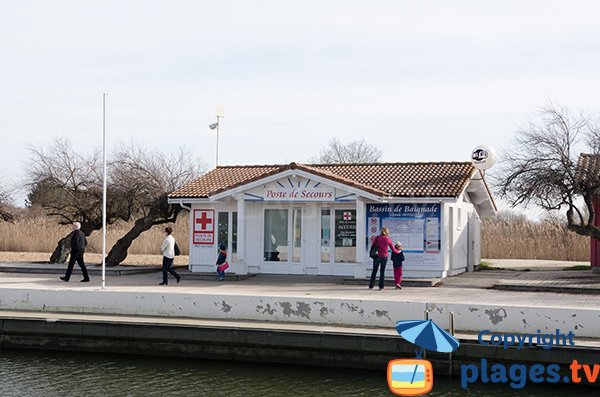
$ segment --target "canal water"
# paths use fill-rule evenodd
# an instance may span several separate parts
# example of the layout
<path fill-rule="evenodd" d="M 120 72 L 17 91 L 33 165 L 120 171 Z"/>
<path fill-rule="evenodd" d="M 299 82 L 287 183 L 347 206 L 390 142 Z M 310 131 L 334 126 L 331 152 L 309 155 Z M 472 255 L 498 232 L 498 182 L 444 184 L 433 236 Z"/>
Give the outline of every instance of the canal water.
<path fill-rule="evenodd" d="M 373 397 L 392 395 L 387 388 L 384 371 L 347 370 L 312 367 L 288 366 L 214 360 L 186 359 L 154 357 L 18 350 L 0 350 L 0 396 L 52 397 L 57 396 L 156 396 L 264 397 L 363 396 Z M 514 396 L 540 397 L 577 395 L 577 397 L 598 396 L 598 389 L 529 385 L 521 390 L 513 390 L 507 385 L 496 385 L 492 387 L 478 385 L 467 390 L 460 389 L 459 380 L 440 377 L 434 380 L 434 390 L 429 396 L 509 397 Z"/>

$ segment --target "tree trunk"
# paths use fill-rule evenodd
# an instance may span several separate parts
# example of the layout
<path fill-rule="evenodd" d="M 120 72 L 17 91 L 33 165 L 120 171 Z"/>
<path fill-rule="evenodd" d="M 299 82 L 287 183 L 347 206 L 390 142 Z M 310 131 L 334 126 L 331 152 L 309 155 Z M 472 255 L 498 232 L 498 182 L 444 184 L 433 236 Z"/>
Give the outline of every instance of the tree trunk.
<path fill-rule="evenodd" d="M 567 226 L 568 229 L 578 234 L 585 236 L 594 237 L 592 238 L 600 239 L 600 228 L 592 225 L 582 225 L 569 222 Z"/>
<path fill-rule="evenodd" d="M 128 254 L 128 250 L 134 240 L 144 232 L 150 229 L 154 224 L 154 219 L 151 217 L 145 217 L 137 220 L 134 225 L 123 237 L 118 240 L 107 255 L 106 260 L 106 266 L 113 267 L 118 265 L 125 260 Z"/>
<path fill-rule="evenodd" d="M 69 235 L 63 238 L 58 242 L 57 246 L 54 251 L 51 255 L 50 259 L 50 263 L 66 263 L 68 257 L 70 252 L 70 241 L 71 233 Z"/>
<path fill-rule="evenodd" d="M 134 225 L 123 237 L 119 239 L 111 249 L 106 258 L 106 265 L 110 267 L 116 266 L 125 260 L 128 254 L 128 250 L 134 240 L 144 232 L 148 230 L 153 226 L 156 225 L 176 222 L 177 217 L 182 208 L 167 204 L 167 196 L 163 195 L 155 201 L 155 203 L 146 216 L 136 220 Z M 155 248 L 159 251 L 159 247 Z"/>

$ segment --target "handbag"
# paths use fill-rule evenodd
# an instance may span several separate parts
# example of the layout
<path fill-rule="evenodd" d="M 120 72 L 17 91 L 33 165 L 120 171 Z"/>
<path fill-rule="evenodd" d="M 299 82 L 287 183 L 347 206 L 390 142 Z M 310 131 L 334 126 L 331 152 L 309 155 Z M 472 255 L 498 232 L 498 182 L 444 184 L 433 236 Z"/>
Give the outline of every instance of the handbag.
<path fill-rule="evenodd" d="M 174 245 L 174 254 L 175 256 L 179 256 L 181 253 L 179 246 L 178 246 L 176 242 Z"/>
<path fill-rule="evenodd" d="M 369 252 L 369 257 L 373 259 L 377 258 L 378 255 L 377 240 L 379 236 L 377 236 L 373 242 Z"/>
<path fill-rule="evenodd" d="M 224 262 L 224 263 L 218 266 L 217 268 L 219 272 L 222 272 L 229 268 L 229 266 L 228 262 Z"/>

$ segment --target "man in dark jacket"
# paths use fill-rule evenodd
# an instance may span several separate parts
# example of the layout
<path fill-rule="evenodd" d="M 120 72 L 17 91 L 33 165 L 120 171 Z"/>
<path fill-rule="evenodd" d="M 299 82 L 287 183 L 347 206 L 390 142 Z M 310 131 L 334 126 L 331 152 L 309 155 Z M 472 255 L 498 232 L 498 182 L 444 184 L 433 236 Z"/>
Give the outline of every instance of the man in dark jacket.
<path fill-rule="evenodd" d="M 84 261 L 84 253 L 87 242 L 85 235 L 80 229 L 81 226 L 79 222 L 73 222 L 73 230 L 70 241 L 71 249 L 69 263 L 65 276 L 59 278 L 64 281 L 68 282 L 74 267 L 75 262 L 77 262 L 83 273 L 83 278 L 80 282 L 89 282 L 90 280 Z"/>

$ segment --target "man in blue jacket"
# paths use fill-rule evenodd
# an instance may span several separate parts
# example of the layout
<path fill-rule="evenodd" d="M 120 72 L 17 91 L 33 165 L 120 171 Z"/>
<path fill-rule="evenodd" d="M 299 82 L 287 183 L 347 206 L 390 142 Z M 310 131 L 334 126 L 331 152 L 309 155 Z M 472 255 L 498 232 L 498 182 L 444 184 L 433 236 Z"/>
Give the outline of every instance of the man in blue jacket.
<path fill-rule="evenodd" d="M 76 261 L 83 273 L 83 278 L 80 282 L 89 282 L 90 280 L 84 261 L 84 252 L 87 244 L 87 240 L 84 233 L 80 230 L 81 226 L 79 222 L 73 222 L 73 230 L 70 241 L 71 247 L 70 257 L 68 267 L 65 276 L 59 278 L 63 281 L 68 282 L 74 267 Z"/>

